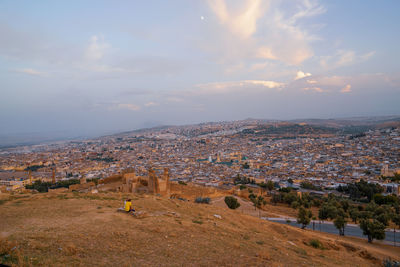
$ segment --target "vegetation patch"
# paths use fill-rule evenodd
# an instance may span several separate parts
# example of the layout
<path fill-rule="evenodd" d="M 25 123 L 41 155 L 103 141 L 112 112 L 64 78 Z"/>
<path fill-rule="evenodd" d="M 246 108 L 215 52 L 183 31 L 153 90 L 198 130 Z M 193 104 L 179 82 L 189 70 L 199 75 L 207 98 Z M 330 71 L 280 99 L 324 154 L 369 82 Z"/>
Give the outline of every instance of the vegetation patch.
<path fill-rule="evenodd" d="M 68 199 L 68 196 L 65 194 L 60 194 L 56 196 L 58 197 L 57 198 L 61 199 L 60 200 L 64 199 Z"/>
<path fill-rule="evenodd" d="M 244 240 L 249 240 L 251 238 L 249 236 L 245 234 L 243 237 Z"/>
<path fill-rule="evenodd" d="M 383 262 L 383 266 L 386 267 L 400 267 L 400 262 L 398 261 L 393 261 L 393 260 L 389 258 L 390 259 L 385 259 Z"/>
<path fill-rule="evenodd" d="M 0 263 L 3 264 L 7 264 L 18 265 L 19 261 L 19 256 L 17 252 L 17 245 L 8 241 L 9 240 L 1 239 L 0 240 Z"/>
<path fill-rule="evenodd" d="M 36 190 L 41 193 L 48 192 L 48 189 L 67 188 L 71 185 L 80 183 L 80 180 L 78 179 L 68 179 L 70 180 L 60 181 L 59 181 L 55 183 L 47 182 L 43 182 L 39 180 L 30 185 L 26 185 L 25 188 L 28 189 L 32 189 Z"/>
<path fill-rule="evenodd" d="M 298 247 L 291 247 L 293 248 L 289 248 L 298 254 L 302 256 L 307 256 L 307 254 L 306 250 L 303 249 Z"/>
<path fill-rule="evenodd" d="M 227 206 L 231 209 L 235 209 L 241 206 L 240 205 L 240 204 L 235 197 L 231 196 L 226 196 L 224 200 Z"/>
<path fill-rule="evenodd" d="M 195 199 L 195 203 L 206 204 L 210 204 L 211 199 L 208 197 L 198 197 Z"/>
<path fill-rule="evenodd" d="M 324 249 L 324 247 L 321 242 L 317 239 L 313 239 L 311 240 L 310 240 L 308 244 L 313 247 L 317 249 Z"/>

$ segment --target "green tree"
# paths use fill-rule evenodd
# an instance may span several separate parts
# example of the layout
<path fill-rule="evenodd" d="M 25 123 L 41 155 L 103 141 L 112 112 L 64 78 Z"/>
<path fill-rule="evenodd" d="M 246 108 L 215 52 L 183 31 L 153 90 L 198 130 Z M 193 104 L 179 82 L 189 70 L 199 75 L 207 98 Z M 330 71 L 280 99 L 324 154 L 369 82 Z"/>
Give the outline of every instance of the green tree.
<path fill-rule="evenodd" d="M 286 204 L 291 205 L 291 203 L 298 200 L 297 194 L 295 192 L 292 192 L 288 193 L 284 193 L 283 198 L 283 200 Z"/>
<path fill-rule="evenodd" d="M 252 194 L 250 195 L 249 196 L 249 197 L 255 208 L 255 209 L 263 207 L 261 206 L 266 204 L 266 202 L 262 196 L 257 196 L 253 194 Z"/>
<path fill-rule="evenodd" d="M 262 193 L 264 193 L 266 188 L 267 188 L 267 187 L 266 183 L 262 182 L 258 184 L 262 190 Z"/>
<path fill-rule="evenodd" d="M 346 220 L 347 216 L 347 214 L 344 209 L 340 208 L 337 211 L 336 216 L 334 220 L 334 223 L 335 227 L 339 230 L 339 235 L 340 235 L 344 236 L 344 232 L 346 224 L 347 224 Z"/>
<path fill-rule="evenodd" d="M 273 181 L 269 180 L 266 184 L 267 189 L 270 191 L 272 191 L 274 189 L 274 185 Z"/>
<path fill-rule="evenodd" d="M 400 214 L 393 214 L 392 218 L 392 222 L 400 229 Z M 396 228 L 394 228 L 394 242 L 396 246 Z"/>
<path fill-rule="evenodd" d="M 226 196 L 224 200 L 227 206 L 231 209 L 236 209 L 240 207 L 240 204 L 236 198 L 232 196 Z"/>
<path fill-rule="evenodd" d="M 357 221 L 360 216 L 360 212 L 356 207 L 352 207 L 349 209 L 349 213 L 350 217 L 354 223 L 357 223 Z"/>
<path fill-rule="evenodd" d="M 307 210 L 300 206 L 297 218 L 297 223 L 301 224 L 302 226 L 301 228 L 303 229 L 310 223 L 312 215 L 312 213 L 311 211 L 307 209 Z"/>
<path fill-rule="evenodd" d="M 344 217 L 342 216 L 337 216 L 334 221 L 335 228 L 336 227 L 339 231 L 339 235 L 344 236 L 344 233 L 345 227 L 347 223 Z"/>
<path fill-rule="evenodd" d="M 363 231 L 363 235 L 367 235 L 369 244 L 370 243 L 372 243 L 373 239 L 383 240 L 385 237 L 385 225 L 378 221 L 374 219 L 362 219 L 360 222 L 360 227 Z"/>
<path fill-rule="evenodd" d="M 282 199 L 282 195 L 280 194 L 275 193 L 274 195 L 273 193 L 271 200 L 270 200 L 273 205 L 277 205 L 276 204 L 283 201 Z"/>
<path fill-rule="evenodd" d="M 332 219 L 336 218 L 338 211 L 336 207 L 331 203 L 324 203 L 320 209 L 319 210 L 319 216 L 320 220 Z"/>
<path fill-rule="evenodd" d="M 344 211 L 347 212 L 350 206 L 349 202 L 347 200 L 344 200 L 340 201 L 340 204 Z"/>
<path fill-rule="evenodd" d="M 300 185 L 301 188 L 312 190 L 321 190 L 321 188 L 309 182 L 303 181 L 305 182 L 301 182 Z"/>
<path fill-rule="evenodd" d="M 293 201 L 295 202 L 292 202 L 290 206 L 292 207 L 290 208 L 297 209 L 300 205 L 301 204 L 297 201 Z"/>

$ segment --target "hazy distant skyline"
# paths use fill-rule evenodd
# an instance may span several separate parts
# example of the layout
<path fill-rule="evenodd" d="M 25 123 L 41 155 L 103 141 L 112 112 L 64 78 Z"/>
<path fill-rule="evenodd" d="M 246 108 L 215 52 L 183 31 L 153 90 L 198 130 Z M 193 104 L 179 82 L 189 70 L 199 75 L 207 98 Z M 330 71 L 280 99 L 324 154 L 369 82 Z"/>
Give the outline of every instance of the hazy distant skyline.
<path fill-rule="evenodd" d="M 0 135 L 34 132 L 38 133 L 61 132 L 67 136 L 96 135 L 163 124 L 189 124 L 208 121 L 238 120 L 250 117 L 270 119 L 323 118 L 361 116 L 400 115 L 400 87 L 399 18 L 400 2 L 396 0 L 381 1 L 363 0 L 345 1 L 279 0 L 275 1 L 247 0 L 171 1 L 0 1 Z"/>

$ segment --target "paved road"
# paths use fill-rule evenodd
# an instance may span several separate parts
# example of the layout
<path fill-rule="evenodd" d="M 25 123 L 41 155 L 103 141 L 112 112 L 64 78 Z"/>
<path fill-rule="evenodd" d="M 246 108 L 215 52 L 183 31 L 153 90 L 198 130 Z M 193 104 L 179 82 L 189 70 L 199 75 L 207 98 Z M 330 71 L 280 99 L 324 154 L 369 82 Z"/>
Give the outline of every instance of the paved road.
<path fill-rule="evenodd" d="M 334 226 L 332 222 L 328 222 L 320 223 L 320 221 L 312 221 L 307 227 L 307 229 L 335 234 L 338 234 L 338 229 Z M 363 235 L 362 230 L 356 225 L 352 224 L 348 224 L 345 228 L 345 235 L 359 237 L 367 239 L 367 236 Z M 400 232 L 396 230 L 396 236 L 394 234 L 393 229 L 386 231 L 385 243 L 387 244 L 394 245 L 394 237 L 396 237 L 396 242 L 396 246 L 400 246 Z M 289 219 L 290 223 L 287 222 L 287 219 L 281 218 L 267 218 L 263 217 L 262 219 L 265 219 L 271 221 L 287 224 L 298 227 L 302 226 L 298 224 L 294 218 Z"/>

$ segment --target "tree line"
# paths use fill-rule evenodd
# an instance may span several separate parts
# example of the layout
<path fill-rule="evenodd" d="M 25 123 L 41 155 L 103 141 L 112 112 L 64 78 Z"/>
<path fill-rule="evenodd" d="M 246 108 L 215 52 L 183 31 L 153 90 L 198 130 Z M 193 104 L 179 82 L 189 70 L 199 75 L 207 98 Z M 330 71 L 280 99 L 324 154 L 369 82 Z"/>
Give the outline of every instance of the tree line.
<path fill-rule="evenodd" d="M 345 186 L 340 191 L 349 195 L 349 199 L 335 195 L 331 193 L 325 196 L 312 195 L 305 193 L 298 195 L 296 191 L 291 188 L 281 188 L 277 193 L 272 195 L 271 202 L 274 204 L 279 203 L 283 203 L 293 208 L 298 210 L 297 222 L 304 228 L 314 219 L 318 218 L 321 221 L 329 220 L 333 221 L 334 225 L 338 230 L 340 235 L 345 235 L 345 227 L 350 220 L 355 223 L 358 223 L 364 235 L 368 236 L 368 242 L 372 242 L 375 239 L 381 240 L 385 238 L 385 228 L 389 226 L 390 222 L 400 228 L 400 198 L 394 195 L 382 195 L 383 189 L 380 185 L 366 182 L 362 180 L 356 183 Z M 311 207 L 318 207 L 318 214 L 312 214 Z"/>
<path fill-rule="evenodd" d="M 65 187 L 63 188 L 69 188 L 69 186 L 75 184 L 79 184 L 81 180 L 77 179 L 68 179 L 70 180 L 66 180 L 55 182 L 57 183 L 47 182 L 43 182 L 39 180 L 35 181 L 33 184 L 24 186 L 27 189 L 31 189 L 36 190 L 41 193 L 48 192 L 49 189 L 53 189 Z"/>

